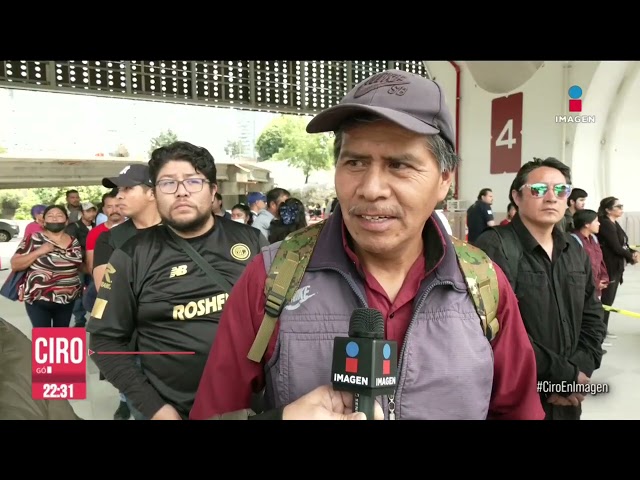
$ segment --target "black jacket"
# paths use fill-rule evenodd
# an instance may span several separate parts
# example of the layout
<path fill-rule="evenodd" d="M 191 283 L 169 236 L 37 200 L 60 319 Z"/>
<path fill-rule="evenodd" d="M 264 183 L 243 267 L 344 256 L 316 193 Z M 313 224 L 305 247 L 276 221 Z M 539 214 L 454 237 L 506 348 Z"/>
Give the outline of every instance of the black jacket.
<path fill-rule="evenodd" d="M 590 377 L 595 370 L 600 367 L 602 356 L 602 345 L 605 335 L 602 305 L 595 294 L 591 263 L 586 253 L 570 235 L 554 228 L 554 249 L 553 260 L 549 259 L 546 253 L 525 227 L 517 213 L 508 225 L 494 227 L 484 232 L 477 240 L 476 245 L 486 252 L 503 270 L 513 287 L 519 302 L 520 311 L 535 352 L 539 381 L 548 381 L 558 384 L 577 381 L 579 371 Z M 571 407 L 554 407 L 546 402 L 546 394 L 541 399 L 548 418 L 580 418 L 580 409 Z"/>
<path fill-rule="evenodd" d="M 568 207 L 561 221 L 556 224 L 559 229 L 564 232 L 569 233 L 573 232 L 574 228 L 574 222 L 573 215 Z"/>
<path fill-rule="evenodd" d="M 188 417 L 228 293 L 192 260 L 172 236 L 164 224 L 141 231 L 112 253 L 87 329 L 90 334 L 90 348 L 98 353 L 91 357 L 109 382 L 121 391 L 144 416 L 151 417 L 165 404 L 172 405 L 184 418 Z M 216 216 L 215 227 L 202 236 L 188 240 L 192 247 L 231 285 L 235 284 L 246 266 L 267 242 L 256 228 Z M 138 351 L 175 353 L 138 356 L 142 368 L 136 366 L 133 355 L 100 355 L 99 351 L 127 351 L 135 332 Z"/>
<path fill-rule="evenodd" d="M 599 216 L 600 227 L 598 235 L 598 240 L 602 249 L 604 262 L 607 268 L 607 272 L 611 281 L 618 281 L 621 285 L 623 282 L 623 273 L 627 263 L 633 263 L 633 254 L 635 250 L 629 248 L 628 243 L 628 237 L 618 222 L 614 222 L 607 216 Z"/>
<path fill-rule="evenodd" d="M 77 238 L 82 250 L 84 260 L 86 251 L 86 241 L 90 230 L 84 223 L 81 219 L 77 221 L 69 224 L 66 228 L 66 233 L 73 237 Z"/>

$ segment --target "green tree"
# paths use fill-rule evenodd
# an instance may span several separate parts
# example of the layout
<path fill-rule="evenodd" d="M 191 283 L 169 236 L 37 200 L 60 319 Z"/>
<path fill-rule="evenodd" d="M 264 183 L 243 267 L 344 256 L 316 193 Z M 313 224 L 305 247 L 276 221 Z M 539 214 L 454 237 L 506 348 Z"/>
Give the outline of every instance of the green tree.
<path fill-rule="evenodd" d="M 66 205 L 66 192 L 69 190 L 77 190 L 80 196 L 81 202 L 90 202 L 96 205 L 101 202 L 102 196 L 105 193 L 110 190 L 101 186 L 93 185 L 91 186 L 84 186 L 54 187 L 38 188 L 32 189 L 38 199 L 38 203 L 49 205 L 55 204 L 62 205 Z"/>
<path fill-rule="evenodd" d="M 7 151 L 7 149 L 1 146 L 0 147 L 0 154 L 6 153 Z"/>
<path fill-rule="evenodd" d="M 69 188 L 55 187 L 44 187 L 42 188 L 37 188 L 33 189 L 38 199 L 39 203 L 47 205 L 57 204 L 60 198 L 64 199 L 65 193 Z"/>
<path fill-rule="evenodd" d="M 256 150 L 260 161 L 265 161 L 270 159 L 284 146 L 283 131 L 290 121 L 290 116 L 281 115 L 270 122 L 261 133 L 256 142 Z"/>
<path fill-rule="evenodd" d="M 4 218 L 9 219 L 13 218 L 16 212 L 20 205 L 20 201 L 22 194 L 22 192 L 18 190 L 7 189 L 0 191 L 0 218 Z"/>
<path fill-rule="evenodd" d="M 156 137 L 151 140 L 149 155 L 150 156 L 155 149 L 168 145 L 178 140 L 177 134 L 169 129 L 163 132 L 162 132 Z"/>
<path fill-rule="evenodd" d="M 282 130 L 282 137 L 284 145 L 273 157 L 274 159 L 285 160 L 292 166 L 301 169 L 305 176 L 305 184 L 308 183 L 309 175 L 314 171 L 328 169 L 331 165 L 331 147 L 332 143 L 330 137 L 326 134 L 309 134 L 305 131 L 308 120 L 301 117 L 293 117 Z"/>
<path fill-rule="evenodd" d="M 305 184 L 313 171 L 326 169 L 331 166 L 331 150 L 332 142 L 328 134 L 308 134 L 305 129 L 309 120 L 303 117 L 290 115 L 282 115 L 270 123 L 260 135 L 256 144 L 256 148 L 261 159 L 287 160 L 290 165 L 301 169 L 305 175 Z"/>
<path fill-rule="evenodd" d="M 70 186 L 68 187 L 55 187 L 24 189 L 12 189 L 0 190 L 0 206 L 2 218 L 14 218 L 18 220 L 31 220 L 30 210 L 35 204 L 51 205 L 55 204 L 60 205 L 66 205 L 66 191 L 73 189 L 78 191 L 82 202 L 90 202 L 97 206 L 101 201 L 102 195 L 109 190 L 101 186 L 82 186 L 78 187 Z"/>
<path fill-rule="evenodd" d="M 233 158 L 239 156 L 243 154 L 243 146 L 241 140 L 229 140 L 224 148 L 225 152 L 229 157 Z"/>
<path fill-rule="evenodd" d="M 21 197 L 19 206 L 15 213 L 14 219 L 19 220 L 31 220 L 31 209 L 34 205 L 39 204 L 44 204 L 40 200 L 35 191 L 35 189 L 27 189 Z"/>

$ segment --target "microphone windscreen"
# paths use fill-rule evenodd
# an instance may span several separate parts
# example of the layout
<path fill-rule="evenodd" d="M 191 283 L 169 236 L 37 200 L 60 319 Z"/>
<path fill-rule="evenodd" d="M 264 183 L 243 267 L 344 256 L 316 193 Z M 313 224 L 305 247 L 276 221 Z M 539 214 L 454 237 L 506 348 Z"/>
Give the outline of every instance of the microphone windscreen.
<path fill-rule="evenodd" d="M 381 312 L 375 309 L 365 308 L 354 309 L 350 319 L 349 330 L 349 336 L 354 337 L 382 339 L 384 338 L 384 320 Z"/>

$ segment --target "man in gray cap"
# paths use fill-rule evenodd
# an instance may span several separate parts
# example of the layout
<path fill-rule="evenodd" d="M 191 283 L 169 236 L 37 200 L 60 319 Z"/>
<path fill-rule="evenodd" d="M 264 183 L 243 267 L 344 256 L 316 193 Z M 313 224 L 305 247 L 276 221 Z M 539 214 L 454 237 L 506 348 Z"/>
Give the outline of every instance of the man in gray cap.
<path fill-rule="evenodd" d="M 339 104 L 320 113 L 307 126 L 308 133 L 335 132 L 335 185 L 339 206 L 321 228 L 306 227 L 316 233 L 317 241 L 298 291 L 275 309 L 271 301 L 265 317 L 265 287 L 271 263 L 282 243 L 272 244 L 247 267 L 226 305 L 190 417 L 199 420 L 249 407 L 250 396 L 266 385 L 265 402 L 275 419 L 289 416 L 285 407 L 331 379 L 334 336 L 348 336 L 351 311 L 363 307 L 376 309 L 383 315 L 386 339 L 397 342 L 399 355 L 396 393 L 380 398 L 386 419 L 540 419 L 544 416 L 537 393 L 535 356 L 518 310 L 517 300 L 501 270 L 486 261 L 485 268 L 495 271 L 495 316 L 500 328 L 494 336 L 481 322 L 467 284 L 473 280 L 464 275 L 453 243 L 433 208 L 447 196 L 459 159 L 455 151 L 454 123 L 440 85 L 426 78 L 399 70 L 389 70 L 370 77 L 353 88 Z M 482 263 L 482 253 L 464 244 L 469 263 Z"/>

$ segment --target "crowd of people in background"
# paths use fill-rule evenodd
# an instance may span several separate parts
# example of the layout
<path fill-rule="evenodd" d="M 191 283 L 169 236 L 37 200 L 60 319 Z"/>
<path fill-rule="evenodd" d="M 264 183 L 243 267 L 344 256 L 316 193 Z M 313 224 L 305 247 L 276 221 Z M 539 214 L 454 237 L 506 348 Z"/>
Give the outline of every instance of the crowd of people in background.
<path fill-rule="evenodd" d="M 588 385 L 605 352 L 609 312 L 602 307 L 613 304 L 626 266 L 640 260 L 619 223 L 625 209 L 617 197 L 602 198 L 597 211 L 585 209 L 587 192 L 572 186 L 571 169 L 553 157 L 524 163 L 511 182 L 506 220 L 496 225 L 491 188 L 483 188 L 467 212 L 468 242 L 455 240 L 442 209 L 460 161 L 455 145 L 455 125 L 442 89 L 431 79 L 391 69 L 362 81 L 334 106 L 320 113 L 306 126 L 309 134 L 333 131 L 336 198 L 308 206 L 284 188 L 247 192 L 246 199 L 226 210 L 218 188 L 215 161 L 207 149 L 182 141 L 154 149 L 147 165 L 128 165 L 116 176 L 102 179 L 107 191 L 98 207 L 69 189 L 65 205 L 36 205 L 32 209 L 33 220 L 10 262 L 14 280 L 33 327 L 86 327 L 93 351 L 190 352 L 194 355 L 93 355 L 100 374 L 121 393 L 115 420 L 171 420 L 228 418 L 301 419 L 351 418 L 352 396 L 337 395 L 329 383 L 333 337 L 349 334 L 350 313 L 362 306 L 377 310 L 383 320 L 386 339 L 398 343 L 398 388 L 381 399 L 375 419 L 579 419 L 585 394 L 540 391 L 540 382 Z M 299 255 L 293 240 L 308 240 L 309 255 Z M 469 265 L 481 266 L 470 276 Z"/>

